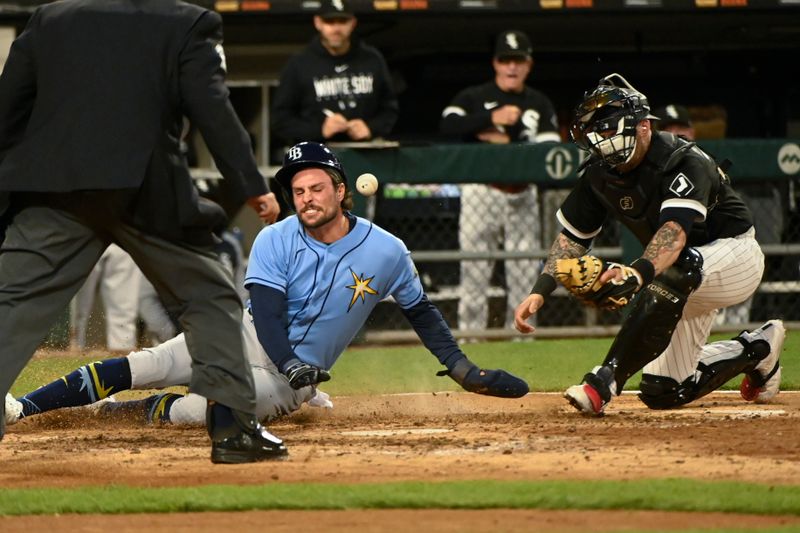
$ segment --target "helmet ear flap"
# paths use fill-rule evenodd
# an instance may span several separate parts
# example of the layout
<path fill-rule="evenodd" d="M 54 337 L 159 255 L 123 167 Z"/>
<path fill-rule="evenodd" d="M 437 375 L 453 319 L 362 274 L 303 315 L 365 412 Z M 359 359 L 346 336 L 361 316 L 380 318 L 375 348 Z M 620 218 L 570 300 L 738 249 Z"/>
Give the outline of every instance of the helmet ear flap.
<path fill-rule="evenodd" d="M 295 209 L 293 200 L 291 190 L 281 185 L 281 195 L 287 207 L 292 211 L 296 210 Z"/>

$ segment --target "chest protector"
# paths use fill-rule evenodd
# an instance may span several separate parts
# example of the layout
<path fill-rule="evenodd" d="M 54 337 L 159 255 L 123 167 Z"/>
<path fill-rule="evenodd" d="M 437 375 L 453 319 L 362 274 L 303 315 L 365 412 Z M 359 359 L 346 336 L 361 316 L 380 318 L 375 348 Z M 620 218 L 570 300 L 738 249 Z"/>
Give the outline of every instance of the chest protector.
<path fill-rule="evenodd" d="M 664 195 L 661 189 L 664 176 L 681 163 L 695 144 L 676 137 L 675 142 L 671 143 L 662 137 L 654 135 L 653 142 L 645 160 L 629 174 L 621 175 L 601 164 L 594 164 L 590 161 L 586 171 L 590 186 L 600 201 L 612 216 L 618 220 L 632 232 L 642 245 L 646 245 L 659 227 L 660 212 Z"/>

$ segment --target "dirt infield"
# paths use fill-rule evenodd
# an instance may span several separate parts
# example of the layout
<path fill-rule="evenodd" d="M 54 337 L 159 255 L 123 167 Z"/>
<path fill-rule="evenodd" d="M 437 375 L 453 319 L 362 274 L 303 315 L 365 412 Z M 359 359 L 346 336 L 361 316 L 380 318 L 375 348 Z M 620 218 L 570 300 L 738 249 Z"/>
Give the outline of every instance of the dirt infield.
<path fill-rule="evenodd" d="M 796 484 L 800 478 L 800 394 L 781 394 L 772 405 L 751 405 L 732 394 L 715 394 L 684 409 L 665 412 L 648 411 L 631 395 L 616 399 L 603 419 L 580 417 L 559 395 L 531 394 L 520 400 L 504 400 L 461 393 L 334 398 L 334 410 L 308 408 L 269 427 L 287 442 L 290 460 L 241 466 L 213 465 L 208 461 L 209 443 L 202 428 L 143 427 L 131 422 L 105 421 L 78 409 L 43 415 L 12 426 L 0 447 L 0 487 L 61 487 L 116 484 L 147 487 L 213 484 L 258 484 L 274 482 L 369 482 L 415 480 L 494 479 L 503 480 L 691 478 L 705 480 L 737 480 L 778 484 Z M 409 523 L 424 523 L 429 531 L 530 531 L 532 523 L 549 531 L 602 531 L 635 528 L 675 529 L 709 526 L 761 526 L 800 523 L 800 517 L 773 517 L 688 513 L 528 511 L 401 511 L 250 512 L 233 515 L 206 513 L 194 515 L 141 515 L 101 519 L 102 529 L 163 531 L 216 530 L 223 524 L 255 529 L 256 524 L 270 524 L 270 531 L 296 531 L 298 521 L 325 524 L 324 531 L 406 531 Z M 0 531 L 40 530 L 54 526 L 80 530 L 93 522 L 85 517 L 0 517 Z"/>

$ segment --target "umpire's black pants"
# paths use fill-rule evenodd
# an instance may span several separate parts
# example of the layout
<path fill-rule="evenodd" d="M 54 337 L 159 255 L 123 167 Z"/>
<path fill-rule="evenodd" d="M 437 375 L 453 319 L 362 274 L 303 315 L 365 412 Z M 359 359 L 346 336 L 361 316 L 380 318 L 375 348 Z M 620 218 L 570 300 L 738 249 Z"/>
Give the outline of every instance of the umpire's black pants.
<path fill-rule="evenodd" d="M 84 281 L 108 244 L 113 241 L 127 251 L 153 285 L 169 310 L 179 317 L 193 362 L 191 391 L 246 413 L 255 413 L 255 394 L 252 376 L 244 354 L 240 323 L 242 307 L 229 276 L 210 250 L 176 243 L 144 233 L 123 222 L 118 214 L 118 193 L 111 191 L 104 193 L 74 193 L 40 195 L 45 201 L 36 201 L 37 196 L 28 194 L 23 207 L 17 209 L 0 250 L 0 393 L 4 396 Z"/>

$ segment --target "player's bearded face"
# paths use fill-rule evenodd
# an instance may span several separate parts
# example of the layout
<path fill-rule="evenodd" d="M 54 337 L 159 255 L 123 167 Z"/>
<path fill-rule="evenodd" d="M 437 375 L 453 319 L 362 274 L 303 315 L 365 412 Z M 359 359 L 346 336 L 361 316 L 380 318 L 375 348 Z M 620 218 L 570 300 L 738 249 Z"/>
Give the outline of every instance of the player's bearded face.
<path fill-rule="evenodd" d="M 321 227 L 337 218 L 341 213 L 340 204 L 345 186 L 335 187 L 330 176 L 323 170 L 316 168 L 302 170 L 297 173 L 292 180 L 292 191 L 294 206 L 300 220 L 304 227 L 312 229 Z"/>
<path fill-rule="evenodd" d="M 320 34 L 321 39 L 327 47 L 336 50 L 342 49 L 348 47 L 351 35 L 355 26 L 355 19 L 349 18 L 344 18 L 322 19 L 317 16 L 318 22 L 315 18 L 315 25 Z"/>

